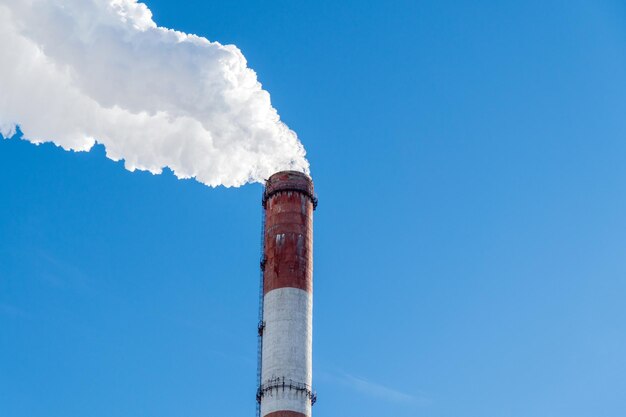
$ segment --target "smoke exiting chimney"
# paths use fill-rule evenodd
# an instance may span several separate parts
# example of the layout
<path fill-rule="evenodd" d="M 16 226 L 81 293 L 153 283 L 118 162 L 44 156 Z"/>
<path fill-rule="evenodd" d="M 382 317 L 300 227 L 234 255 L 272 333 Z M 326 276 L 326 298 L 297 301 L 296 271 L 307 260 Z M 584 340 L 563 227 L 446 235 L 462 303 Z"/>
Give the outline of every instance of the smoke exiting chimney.
<path fill-rule="evenodd" d="M 116 161 L 122 160 L 128 170 L 145 170 L 157 175 L 167 166 L 178 178 L 194 178 L 209 186 L 239 186 L 249 182 L 261 182 L 273 173 L 284 170 L 297 170 L 308 173 L 309 168 L 304 149 L 296 134 L 284 124 L 241 51 L 235 45 L 224 45 L 196 36 L 158 26 L 146 4 L 133 0 L 0 0 L 0 136 L 12 137 L 19 126 L 24 138 L 34 143 L 51 142 L 67 150 L 88 151 L 97 143 L 106 147 L 106 156 Z"/>
<path fill-rule="evenodd" d="M 263 198 L 264 216 L 262 275 L 262 296 L 259 329 L 259 387 L 257 393 L 257 415 L 261 417 L 311 417 L 311 406 L 316 402 L 316 395 L 312 389 L 312 323 L 313 259 L 313 213 L 317 204 L 312 180 L 305 174 L 294 171 L 284 171 L 272 175 L 267 181 Z"/>

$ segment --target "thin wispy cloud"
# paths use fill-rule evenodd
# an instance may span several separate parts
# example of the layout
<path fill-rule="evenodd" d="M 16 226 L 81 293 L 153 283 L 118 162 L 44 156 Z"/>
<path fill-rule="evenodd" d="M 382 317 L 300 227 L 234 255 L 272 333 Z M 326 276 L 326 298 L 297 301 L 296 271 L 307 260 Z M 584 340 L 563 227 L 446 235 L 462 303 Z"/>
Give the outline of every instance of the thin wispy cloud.
<path fill-rule="evenodd" d="M 369 380 L 348 374 L 341 375 L 345 383 L 360 391 L 369 395 L 393 402 L 399 402 L 412 403 L 417 401 L 418 397 L 397 390 Z"/>
<path fill-rule="evenodd" d="M 47 251 L 41 250 L 36 250 L 41 267 L 41 272 L 40 277 L 50 285 L 54 287 L 70 289 L 81 291 L 88 291 L 91 287 L 91 279 L 75 265 L 63 260 Z"/>
<path fill-rule="evenodd" d="M 0 315 L 8 316 L 12 318 L 27 317 L 28 315 L 25 311 L 13 305 L 2 303 L 0 303 Z"/>
<path fill-rule="evenodd" d="M 322 373 L 322 377 L 331 381 L 349 388 L 371 397 L 391 403 L 417 406 L 429 404 L 430 400 L 423 392 L 411 393 L 405 392 L 389 386 L 358 376 L 345 372 L 340 372 L 335 374 L 326 373 Z"/>

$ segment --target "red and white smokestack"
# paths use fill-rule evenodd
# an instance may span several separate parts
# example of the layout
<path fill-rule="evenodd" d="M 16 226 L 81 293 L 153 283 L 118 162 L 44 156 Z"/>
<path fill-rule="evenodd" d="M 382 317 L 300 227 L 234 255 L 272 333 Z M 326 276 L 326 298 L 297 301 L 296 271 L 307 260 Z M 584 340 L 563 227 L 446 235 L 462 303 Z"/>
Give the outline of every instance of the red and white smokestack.
<path fill-rule="evenodd" d="M 311 417 L 311 407 L 317 398 L 312 389 L 312 337 L 313 243 L 313 212 L 317 204 L 312 180 L 305 174 L 294 171 L 285 171 L 274 174 L 267 180 L 263 200 L 265 211 L 263 271 L 263 283 L 262 318 L 258 329 L 261 341 L 260 382 L 257 398 L 261 417 Z"/>

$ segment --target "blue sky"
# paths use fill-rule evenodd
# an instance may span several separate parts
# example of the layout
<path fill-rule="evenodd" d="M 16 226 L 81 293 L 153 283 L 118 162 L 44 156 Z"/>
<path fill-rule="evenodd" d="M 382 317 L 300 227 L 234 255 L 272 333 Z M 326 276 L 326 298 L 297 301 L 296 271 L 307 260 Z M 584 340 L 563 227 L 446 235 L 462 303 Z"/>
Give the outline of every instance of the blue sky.
<path fill-rule="evenodd" d="M 287 124 L 297 132 L 307 148 L 320 201 L 315 220 L 314 384 L 319 396 L 315 416 L 475 417 L 620 417 L 625 415 L 626 319 L 626 7 L 619 1 L 532 1 L 494 5 L 485 1 L 410 1 L 224 2 L 148 0 L 158 24 L 240 46 Z M 0 143 L 0 415 L 10 417 L 250 416 L 254 413 L 261 185 L 211 189 L 192 181 L 129 171 L 105 158 L 101 146 L 88 153 L 67 153 L 51 145 L 34 146 L 18 139 Z"/>

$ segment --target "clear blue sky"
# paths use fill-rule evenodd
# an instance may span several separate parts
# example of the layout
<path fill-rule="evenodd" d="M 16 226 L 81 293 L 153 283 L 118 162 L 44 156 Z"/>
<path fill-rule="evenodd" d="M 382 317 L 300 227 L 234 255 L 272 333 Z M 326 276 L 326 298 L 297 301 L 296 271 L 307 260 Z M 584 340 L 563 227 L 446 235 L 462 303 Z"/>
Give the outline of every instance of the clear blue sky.
<path fill-rule="evenodd" d="M 284 119 L 307 146 L 320 201 L 315 220 L 315 297 L 314 382 L 320 398 L 313 411 L 317 417 L 624 417 L 626 411 L 626 6 L 618 0 L 494 2 L 480 1 L 191 1 L 147 0 L 158 24 L 240 46 Z M 254 415 L 261 185 L 212 190 L 192 181 L 178 181 L 170 174 L 131 173 L 104 157 L 104 149 L 78 154 L 16 140 L 0 141 L 0 417 L 193 417 Z"/>

